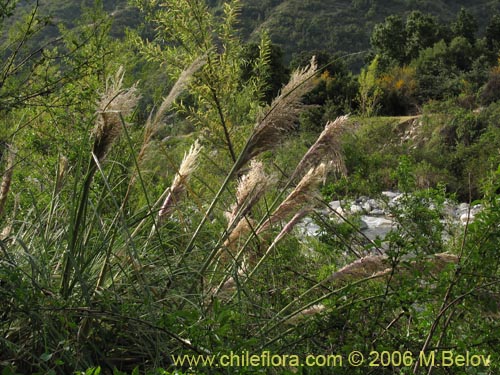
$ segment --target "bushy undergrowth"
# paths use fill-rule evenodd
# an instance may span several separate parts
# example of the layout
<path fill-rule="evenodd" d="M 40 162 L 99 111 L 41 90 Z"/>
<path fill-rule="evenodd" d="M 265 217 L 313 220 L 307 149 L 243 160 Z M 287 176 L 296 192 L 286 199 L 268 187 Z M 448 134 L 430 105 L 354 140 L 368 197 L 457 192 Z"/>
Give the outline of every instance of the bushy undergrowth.
<path fill-rule="evenodd" d="M 332 368 L 280 362 L 280 366 L 206 366 L 177 361 L 180 355 L 219 356 L 237 353 L 289 355 L 347 355 L 356 349 L 369 358 L 371 351 L 407 353 L 414 357 L 444 350 L 490 356 L 490 365 L 466 369 L 472 374 L 499 372 L 499 272 L 500 202 L 497 195 L 500 172 L 488 174 L 486 164 L 499 162 L 492 146 L 486 159 L 474 156 L 497 136 L 495 103 L 477 115 L 453 111 L 453 121 L 439 121 L 448 114 L 423 116 L 423 132 L 410 142 L 399 144 L 401 121 L 387 126 L 386 119 L 368 120 L 372 123 L 351 133 L 352 120 L 343 116 L 325 123 L 320 134 L 292 139 L 304 107 L 302 100 L 318 83 L 316 60 L 295 71 L 272 103 L 264 105 L 262 91 L 270 47 L 264 36 L 252 69 L 256 75 L 242 81 L 241 46 L 233 31 L 237 0 L 224 5 L 222 20 L 213 19 L 203 2 L 165 1 L 175 12 L 154 14 L 161 26 L 169 25 L 153 43 L 131 35 L 150 61 L 176 63 L 168 73 L 177 79 L 169 93 L 144 121 L 133 114 L 141 94 L 138 85 L 127 84 L 124 70 L 102 59 L 85 60 L 103 45 L 91 38 L 81 45 L 82 60 L 97 64 L 66 86 L 5 112 L 2 127 L 0 205 L 0 365 L 4 374 L 182 374 L 237 374 L 264 373 L 331 374 Z M 472 153 L 463 170 L 477 171 L 484 182 L 483 211 L 471 222 L 454 226 L 446 233 L 442 207 L 447 195 L 442 189 L 434 189 L 422 176 L 451 173 L 431 154 L 434 150 L 443 157 Z M 385 239 L 370 240 L 360 232 L 355 220 L 334 212 L 319 192 L 328 175 L 334 182 L 323 189 L 330 199 L 395 187 L 403 193 L 400 204 L 389 212 L 396 224 Z M 446 374 L 455 369 L 414 363 L 391 363 L 378 367 L 374 373 Z M 306 217 L 314 217 L 322 228 L 316 239 L 302 235 L 296 226 Z M 191 134 L 166 130 L 172 112 L 182 120 Z M 335 368 L 336 374 L 365 374 L 372 369 L 345 365 Z M 428 135 L 428 145 L 414 150 L 411 144 Z M 214 40 L 214 32 L 224 43 L 224 52 Z M 186 89 L 190 96 L 185 102 L 177 100 Z M 463 174 L 457 174 L 456 186 L 463 184 Z M 103 80 L 103 72 L 117 72 Z"/>
<path fill-rule="evenodd" d="M 154 174 L 141 170 L 143 147 L 148 146 L 150 137 L 137 149 L 123 118 L 136 101 L 136 88 L 123 89 L 120 73 L 108 83 L 93 123 L 91 149 L 66 165 L 62 163 L 52 181 L 48 201 L 23 199 L 18 212 L 4 212 L 1 244 L 1 362 L 15 373 L 70 373 L 99 365 L 101 373 L 143 371 L 161 368 L 174 371 L 171 354 L 220 355 L 229 351 L 259 353 L 265 350 L 278 354 L 321 354 L 381 351 L 427 352 L 441 348 L 467 349 L 493 357 L 490 372 L 498 368 L 498 249 L 500 210 L 497 195 L 490 195 L 475 222 L 458 229 L 450 240 L 444 241 L 439 208 L 429 208 L 425 202 L 444 200 L 441 191 L 407 194 L 393 214 L 399 224 L 384 241 L 370 241 L 360 236 L 355 228 L 348 229 L 326 222 L 320 241 L 309 241 L 294 234 L 293 228 L 303 216 L 325 206 L 315 193 L 329 165 L 343 171 L 339 139 L 348 122 L 345 117 L 328 124 L 286 179 L 269 161 L 264 164 L 255 157 L 279 145 L 283 112 L 295 107 L 302 96 L 297 88 L 314 73 L 314 68 L 298 72 L 254 129 L 231 168 L 219 164 L 213 173 L 214 158 L 205 144 L 196 143 L 169 168 L 170 186 L 153 190 Z M 284 373 L 331 373 L 324 367 L 272 368 L 199 368 L 184 366 L 186 373 Z M 407 164 L 403 164 L 393 177 L 401 190 L 412 190 L 415 182 Z M 428 369 L 392 366 L 380 368 L 380 373 L 425 373 Z M 340 374 L 365 373 L 366 368 L 343 367 L 336 370 Z M 154 131 L 154 115 L 143 131 Z M 489 190 L 495 190 L 497 182 L 492 178 Z M 435 367 L 435 374 L 446 372 Z M 117 144 L 125 148 L 117 153 Z"/>
<path fill-rule="evenodd" d="M 416 181 L 415 189 L 424 189 L 444 184 L 449 194 L 454 194 L 462 201 L 481 198 L 484 193 L 482 186 L 499 164 L 500 130 L 498 124 L 500 107 L 498 102 L 474 110 L 463 108 L 455 99 L 447 102 L 434 102 L 425 107 L 422 115 L 407 117 L 392 117 L 354 118 L 348 132 L 344 135 L 343 144 L 349 178 L 330 183 L 323 189 L 326 196 L 345 195 L 355 196 L 364 195 L 373 195 L 382 190 L 394 190 L 398 188 L 398 179 L 393 175 L 402 157 L 407 159 Z"/>

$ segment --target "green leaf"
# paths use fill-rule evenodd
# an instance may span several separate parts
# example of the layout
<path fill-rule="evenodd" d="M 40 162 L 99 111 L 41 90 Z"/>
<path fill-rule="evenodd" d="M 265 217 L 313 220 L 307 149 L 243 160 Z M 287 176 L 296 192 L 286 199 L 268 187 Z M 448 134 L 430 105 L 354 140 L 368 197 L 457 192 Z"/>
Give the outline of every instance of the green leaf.
<path fill-rule="evenodd" d="M 43 353 L 40 357 L 41 360 L 45 362 L 49 361 L 52 358 L 53 354 L 51 353 Z"/>

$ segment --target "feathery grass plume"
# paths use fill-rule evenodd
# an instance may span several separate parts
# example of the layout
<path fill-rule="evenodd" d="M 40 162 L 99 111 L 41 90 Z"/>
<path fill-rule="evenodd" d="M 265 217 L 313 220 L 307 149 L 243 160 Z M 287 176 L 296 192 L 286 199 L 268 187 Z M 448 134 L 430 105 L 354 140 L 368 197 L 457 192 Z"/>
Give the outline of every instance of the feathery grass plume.
<path fill-rule="evenodd" d="M 12 180 L 13 171 L 16 152 L 12 145 L 8 145 L 8 152 L 6 168 L 3 174 L 2 179 L 0 186 L 0 216 L 2 215 L 7 199 L 8 193 L 9 193 Z"/>
<path fill-rule="evenodd" d="M 197 139 L 194 144 L 190 147 L 189 151 L 185 154 L 178 171 L 169 189 L 169 191 L 158 213 L 158 218 L 160 222 L 172 211 L 178 201 L 179 201 L 182 194 L 185 190 L 190 177 L 198 165 L 197 160 L 202 148 L 202 147 Z"/>
<path fill-rule="evenodd" d="M 182 72 L 166 98 L 165 97 L 163 101 L 151 122 L 151 127 L 155 133 L 161 121 L 167 110 L 171 107 L 173 103 L 178 97 L 186 88 L 190 80 L 194 73 L 198 71 L 206 62 L 206 56 L 202 56 L 194 60 L 192 64 L 186 69 Z"/>
<path fill-rule="evenodd" d="M 439 254 L 434 254 L 433 271 L 436 272 L 441 272 L 448 264 L 453 263 L 457 264 L 459 262 L 459 258 L 457 255 L 448 253 L 437 253 Z"/>
<path fill-rule="evenodd" d="M 399 274 L 404 274 L 413 273 L 417 270 L 421 272 L 425 271 L 435 275 L 439 273 L 449 264 L 456 264 L 459 262 L 459 258 L 457 255 L 448 253 L 437 253 L 439 254 L 434 254 L 430 257 L 410 262 L 410 266 L 405 267 L 401 267 L 397 270 Z M 376 274 L 377 277 L 382 277 L 391 274 L 392 270 L 393 269 L 389 268 L 388 269 L 381 271 Z"/>
<path fill-rule="evenodd" d="M 238 223 L 231 232 L 226 240 L 225 240 L 223 248 L 221 250 L 221 258 L 225 258 L 225 250 L 229 249 L 231 253 L 235 253 L 238 248 L 240 244 L 244 243 L 248 234 L 251 233 L 256 224 L 254 220 L 248 217 L 242 217 Z"/>
<path fill-rule="evenodd" d="M 272 225 L 277 222 L 284 220 L 302 207 L 306 206 L 310 206 L 317 194 L 316 190 L 318 186 L 324 179 L 327 172 L 327 168 L 325 163 L 322 163 L 316 167 L 310 169 L 308 173 L 304 176 L 295 188 L 276 209 L 262 226 L 258 229 L 257 234 L 259 234 L 267 230 Z"/>
<path fill-rule="evenodd" d="M 300 100 L 304 95 L 315 87 L 316 83 L 312 78 L 316 74 L 317 66 L 314 56 L 308 68 L 300 69 L 293 73 L 289 82 L 283 89 L 280 95 L 273 101 L 256 126 L 230 171 L 227 175 L 219 190 L 193 234 L 181 258 L 180 262 L 185 261 L 185 256 L 191 252 L 194 246 L 196 240 L 208 217 L 212 212 L 221 195 L 231 178 L 240 171 L 243 165 L 260 153 L 271 149 L 277 145 L 282 135 L 292 128 L 297 117 L 300 111 L 304 106 Z M 210 255 L 210 259 L 217 254 L 217 249 Z M 208 262 L 203 265 L 202 270 L 204 270 Z"/>
<path fill-rule="evenodd" d="M 57 171 L 55 187 L 55 194 L 59 193 L 62 188 L 63 184 L 64 177 L 65 177 L 68 171 L 68 161 L 67 157 L 63 156 L 60 156 L 59 161 L 59 163 Z"/>
<path fill-rule="evenodd" d="M 186 88 L 193 74 L 199 70 L 206 62 L 206 56 L 202 56 L 194 60 L 190 66 L 182 72 L 167 96 L 163 100 L 160 106 L 154 115 L 151 113 L 147 120 L 145 127 L 143 143 L 137 158 L 139 163 L 142 159 L 146 149 L 152 138 L 157 132 L 160 126 L 162 120 L 168 110 L 179 96 Z"/>
<path fill-rule="evenodd" d="M 276 180 L 275 176 L 270 176 L 265 173 L 263 163 L 254 159 L 250 163 L 250 169 L 247 174 L 240 178 L 236 193 L 236 203 L 231 207 L 231 211 L 227 212 L 228 228 L 230 228 L 237 217 L 245 216 L 262 196 L 266 192 L 268 188 L 274 184 Z"/>
<path fill-rule="evenodd" d="M 306 170 L 322 162 L 327 162 L 329 169 L 333 169 L 344 175 L 346 174 L 346 169 L 342 149 L 340 137 L 345 129 L 345 125 L 348 119 L 348 116 L 340 116 L 334 121 L 328 121 L 324 129 L 315 142 L 304 155 L 290 178 L 292 181 L 300 175 Z"/>
<path fill-rule="evenodd" d="M 322 304 L 320 303 L 312 306 L 308 308 L 293 316 L 284 323 L 289 324 L 295 325 L 305 318 L 315 315 L 324 311 L 326 307 Z"/>
<path fill-rule="evenodd" d="M 123 67 L 120 67 L 114 77 L 110 79 L 106 82 L 106 88 L 98 104 L 98 117 L 95 126 L 93 130 L 94 140 L 93 152 L 99 162 L 103 161 L 112 145 L 121 132 L 121 120 L 120 115 L 125 116 L 132 112 L 140 97 L 135 83 L 130 89 L 122 89 L 124 73 Z"/>
<path fill-rule="evenodd" d="M 240 163 L 240 167 L 259 154 L 277 146 L 280 140 L 285 133 L 292 129 L 296 120 L 304 105 L 301 101 L 302 97 L 313 89 L 318 84 L 313 78 L 317 71 L 317 66 L 315 57 L 313 57 L 308 67 L 296 70 L 292 75 L 289 81 L 263 114 L 261 119 L 256 126 L 248 142 L 241 159 Z"/>
<path fill-rule="evenodd" d="M 387 260 L 387 255 L 368 255 L 357 260 L 343 267 L 339 270 L 333 273 L 326 281 L 341 281 L 356 280 L 371 276 L 391 269 L 386 262 Z"/>
<path fill-rule="evenodd" d="M 280 232 L 275 238 L 270 246 L 270 248 L 274 246 L 286 235 L 290 233 L 293 229 L 304 217 L 310 213 L 311 213 L 312 209 L 311 207 L 304 207 L 304 208 L 297 212 L 292 218 L 283 228 Z"/>
<path fill-rule="evenodd" d="M 449 263 L 458 263 L 459 259 L 457 255 L 448 253 L 435 254 L 428 258 L 412 261 L 407 265 L 403 265 L 397 269 L 395 274 L 393 268 L 388 264 L 386 255 L 370 255 L 359 259 L 343 267 L 331 275 L 326 281 L 335 281 L 335 282 L 359 280 L 367 277 L 382 278 L 393 274 L 402 275 L 419 270 L 419 271 L 428 270 L 434 274 L 441 272 Z"/>

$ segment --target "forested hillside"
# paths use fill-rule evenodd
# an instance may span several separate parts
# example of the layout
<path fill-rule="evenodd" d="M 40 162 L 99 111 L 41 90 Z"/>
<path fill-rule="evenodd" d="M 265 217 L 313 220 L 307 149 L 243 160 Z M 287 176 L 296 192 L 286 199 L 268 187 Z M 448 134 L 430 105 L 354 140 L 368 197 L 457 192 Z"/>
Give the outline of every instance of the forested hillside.
<path fill-rule="evenodd" d="M 388 15 L 395 14 L 406 16 L 413 10 L 417 10 L 435 15 L 444 23 L 450 22 L 462 7 L 468 10 L 479 20 L 484 20 L 480 24 L 480 31 L 484 32 L 487 21 L 492 15 L 500 11 L 500 2 L 496 0 L 460 1 L 398 0 L 383 1 L 379 0 L 331 0 L 327 1 L 313 0 L 243 0 L 238 27 L 244 40 L 255 41 L 263 30 L 268 31 L 272 41 L 281 47 L 285 53 L 286 61 L 301 52 L 315 50 L 324 50 L 334 54 L 362 52 L 369 49 L 371 31 L 374 25 L 383 21 Z M 126 0 L 107 0 L 102 2 L 105 10 L 113 16 L 112 35 L 123 36 L 124 29 L 128 27 L 136 28 L 141 21 L 141 14 Z M 81 6 L 91 6 L 93 1 L 54 0 L 39 2 L 42 13 L 52 15 L 54 23 L 61 22 L 71 26 L 81 11 Z M 206 2 L 216 11 L 220 11 L 223 0 L 211 0 Z M 358 69 L 363 63 L 364 55 L 348 59 Z M 19 3 L 21 7 L 29 4 L 29 1 Z"/>
<path fill-rule="evenodd" d="M 315 1 L 234 0 L 26 1 L 0 0 L 0 309 L 0 375 L 130 375 L 315 374 L 496 375 L 500 372 L 500 15 L 499 1 Z"/>
<path fill-rule="evenodd" d="M 370 45 L 370 34 L 374 25 L 384 20 L 388 15 L 395 14 L 406 16 L 413 10 L 417 10 L 435 15 L 443 22 L 450 22 L 461 7 L 465 7 L 480 20 L 490 19 L 490 15 L 500 11 L 500 2 L 488 0 L 476 1 L 457 1 L 395 0 L 384 1 L 370 0 L 357 0 L 349 1 L 337 0 L 331 1 L 309 0 L 291 0 L 279 1 L 258 0 L 244 2 L 241 21 L 245 35 L 258 33 L 262 29 L 269 30 L 272 40 L 283 47 L 288 57 L 298 52 L 306 50 L 326 50 L 332 53 L 358 52 L 367 50 Z M 484 30 L 484 23 L 480 29 Z"/>

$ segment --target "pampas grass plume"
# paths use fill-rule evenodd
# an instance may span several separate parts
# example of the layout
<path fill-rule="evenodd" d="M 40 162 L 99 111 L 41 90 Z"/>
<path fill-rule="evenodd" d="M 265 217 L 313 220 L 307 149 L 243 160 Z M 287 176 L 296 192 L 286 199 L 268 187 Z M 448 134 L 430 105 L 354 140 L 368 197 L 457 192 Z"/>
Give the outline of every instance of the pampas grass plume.
<path fill-rule="evenodd" d="M 298 210 L 306 205 L 310 206 L 317 194 L 316 190 L 319 184 L 324 180 L 327 170 L 326 163 L 322 163 L 313 169 L 312 167 L 295 188 L 276 209 L 269 218 L 259 229 L 257 233 L 259 234 L 268 229 L 274 223 L 284 220 Z"/>
<path fill-rule="evenodd" d="M 344 131 L 348 116 L 340 116 L 334 121 L 327 122 L 324 129 L 315 142 L 309 149 L 298 164 L 290 179 L 293 180 L 303 173 L 307 169 L 319 164 L 321 162 L 327 162 L 329 169 L 333 169 L 345 175 L 346 173 L 346 169 L 342 149 L 340 137 Z"/>
<path fill-rule="evenodd" d="M 103 93 L 99 102 L 97 111 L 98 115 L 95 127 L 92 132 L 95 138 L 94 143 L 93 152 L 99 162 L 103 161 L 112 145 L 121 132 L 122 121 L 120 116 L 125 116 L 131 113 L 137 104 L 139 99 L 139 95 L 136 85 L 128 89 L 122 89 L 124 73 L 123 67 L 120 67 L 114 77 L 107 81 L 105 92 Z"/>
<path fill-rule="evenodd" d="M 241 166 L 256 156 L 263 152 L 276 147 L 284 134 L 292 129 L 298 117 L 304 106 L 301 101 L 302 97 L 313 89 L 317 83 L 313 78 L 317 71 L 317 64 L 314 56 L 308 67 L 296 70 L 277 98 L 276 97 L 264 113 L 254 130 L 249 140 L 241 161 Z"/>
<path fill-rule="evenodd" d="M 178 201 L 179 201 L 182 194 L 185 190 L 187 184 L 192 174 L 198 165 L 197 160 L 202 148 L 202 147 L 197 139 L 186 154 L 185 152 L 184 157 L 169 189 L 169 191 L 162 205 L 158 214 L 159 221 L 162 221 L 173 209 Z"/>
<path fill-rule="evenodd" d="M 0 216 L 2 215 L 7 199 L 8 193 L 9 193 L 12 180 L 13 171 L 16 152 L 13 146 L 8 146 L 8 152 L 7 163 L 5 171 L 2 177 L 2 180 L 0 186 Z"/>
<path fill-rule="evenodd" d="M 226 214 L 229 223 L 227 228 L 230 228 L 238 216 L 245 216 L 268 189 L 271 186 L 276 182 L 275 176 L 271 176 L 266 173 L 262 162 L 253 159 L 251 162 L 249 172 L 240 178 L 236 193 L 236 203 L 232 206 L 231 211 Z"/>

